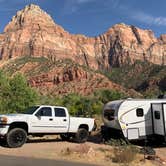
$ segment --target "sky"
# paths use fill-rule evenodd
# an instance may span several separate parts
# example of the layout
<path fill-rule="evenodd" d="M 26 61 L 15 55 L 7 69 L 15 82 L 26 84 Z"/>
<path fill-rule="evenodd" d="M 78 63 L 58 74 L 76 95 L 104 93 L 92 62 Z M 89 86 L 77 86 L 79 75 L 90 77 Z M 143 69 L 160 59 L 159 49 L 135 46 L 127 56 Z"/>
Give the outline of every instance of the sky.
<path fill-rule="evenodd" d="M 166 0 L 0 0 L 0 33 L 2 33 L 4 28 L 19 9 L 20 10 L 27 5 L 32 3 L 40 6 L 44 10 L 51 15 L 55 22 L 60 25 L 66 30 L 74 34 L 83 34 L 89 36 L 96 36 L 105 32 L 112 26 L 119 23 L 124 23 L 130 25 L 134 25 L 140 28 L 145 29 L 149 29 L 153 30 L 156 36 L 158 37 L 162 34 L 166 34 Z"/>

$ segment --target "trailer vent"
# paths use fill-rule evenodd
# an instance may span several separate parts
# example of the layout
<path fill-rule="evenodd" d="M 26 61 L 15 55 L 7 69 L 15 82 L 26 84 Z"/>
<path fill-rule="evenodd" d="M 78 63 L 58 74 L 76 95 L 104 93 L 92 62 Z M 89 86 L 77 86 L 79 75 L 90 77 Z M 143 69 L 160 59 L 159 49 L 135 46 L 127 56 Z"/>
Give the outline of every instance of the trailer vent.
<path fill-rule="evenodd" d="M 137 108 L 136 113 L 137 117 L 143 117 L 144 113 L 144 112 L 142 108 Z"/>

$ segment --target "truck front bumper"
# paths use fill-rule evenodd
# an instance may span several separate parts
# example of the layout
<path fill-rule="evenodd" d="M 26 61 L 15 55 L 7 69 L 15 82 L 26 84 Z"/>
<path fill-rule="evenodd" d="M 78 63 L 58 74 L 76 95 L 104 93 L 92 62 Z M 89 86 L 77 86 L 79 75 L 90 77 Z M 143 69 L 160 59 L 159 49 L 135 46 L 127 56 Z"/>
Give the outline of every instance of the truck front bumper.
<path fill-rule="evenodd" d="M 0 136 L 4 136 L 8 133 L 9 125 L 4 125 L 0 124 Z"/>

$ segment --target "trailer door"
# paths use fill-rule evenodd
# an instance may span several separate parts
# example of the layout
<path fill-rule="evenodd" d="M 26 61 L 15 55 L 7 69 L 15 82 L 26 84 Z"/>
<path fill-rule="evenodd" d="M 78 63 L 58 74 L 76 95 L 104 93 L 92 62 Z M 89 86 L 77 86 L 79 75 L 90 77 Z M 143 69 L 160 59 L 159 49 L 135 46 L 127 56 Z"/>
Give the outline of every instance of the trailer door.
<path fill-rule="evenodd" d="M 157 104 L 152 104 L 152 108 L 153 122 L 153 128 L 154 134 L 161 135 L 163 135 L 164 137 L 165 133 L 165 119 L 164 115 L 163 104 L 159 103 L 155 103 Z"/>

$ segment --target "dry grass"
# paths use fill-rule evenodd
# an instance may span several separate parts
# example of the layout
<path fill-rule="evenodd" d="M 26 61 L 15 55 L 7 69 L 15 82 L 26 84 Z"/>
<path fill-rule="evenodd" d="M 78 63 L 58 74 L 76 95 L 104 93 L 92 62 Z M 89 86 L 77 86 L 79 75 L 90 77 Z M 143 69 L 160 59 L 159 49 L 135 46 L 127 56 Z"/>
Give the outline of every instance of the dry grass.
<path fill-rule="evenodd" d="M 130 163 L 135 160 L 135 158 L 138 152 L 137 148 L 133 146 L 117 146 L 119 147 L 115 147 L 113 151 L 114 155 L 114 157 L 112 159 L 113 162 L 119 163 L 123 163 L 127 164 Z"/>
<path fill-rule="evenodd" d="M 88 154 L 89 150 L 90 150 L 90 146 L 89 146 L 85 144 L 81 144 L 76 146 L 72 148 L 70 148 L 68 147 L 61 151 L 62 154 L 66 156 L 68 156 L 74 153 L 81 154 Z"/>
<path fill-rule="evenodd" d="M 61 151 L 61 152 L 64 156 L 68 156 L 72 154 L 72 150 L 68 147 L 67 148 Z"/>

